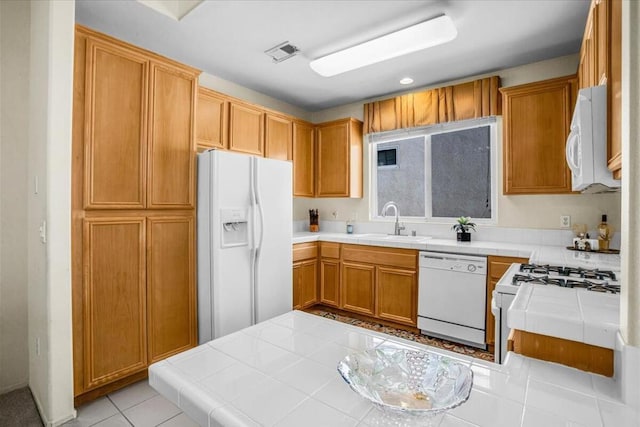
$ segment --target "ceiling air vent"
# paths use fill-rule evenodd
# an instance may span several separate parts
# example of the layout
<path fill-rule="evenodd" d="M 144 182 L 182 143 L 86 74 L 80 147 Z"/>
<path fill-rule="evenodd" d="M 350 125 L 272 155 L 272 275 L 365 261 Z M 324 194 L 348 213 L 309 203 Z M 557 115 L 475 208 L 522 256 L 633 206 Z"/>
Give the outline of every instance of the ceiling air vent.
<path fill-rule="evenodd" d="M 278 63 L 290 58 L 296 55 L 300 51 L 297 47 L 292 45 L 287 41 L 265 51 L 265 55 L 266 54 L 271 57 L 274 63 Z"/>

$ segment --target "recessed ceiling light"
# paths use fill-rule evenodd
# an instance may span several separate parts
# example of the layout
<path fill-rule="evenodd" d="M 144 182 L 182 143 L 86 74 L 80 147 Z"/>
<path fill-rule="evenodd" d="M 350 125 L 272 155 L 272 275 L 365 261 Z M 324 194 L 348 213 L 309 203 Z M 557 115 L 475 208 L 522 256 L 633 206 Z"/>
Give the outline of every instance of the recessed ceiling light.
<path fill-rule="evenodd" d="M 408 85 L 414 82 L 414 80 L 413 79 L 409 77 L 404 77 L 406 78 L 402 78 L 399 82 L 403 85 Z"/>
<path fill-rule="evenodd" d="M 317 59 L 310 62 L 310 67 L 317 73 L 325 77 L 329 77 L 369 65 L 445 43 L 456 38 L 457 31 L 450 17 L 443 15 L 438 17 L 400 30 L 366 42 L 328 55 Z"/>

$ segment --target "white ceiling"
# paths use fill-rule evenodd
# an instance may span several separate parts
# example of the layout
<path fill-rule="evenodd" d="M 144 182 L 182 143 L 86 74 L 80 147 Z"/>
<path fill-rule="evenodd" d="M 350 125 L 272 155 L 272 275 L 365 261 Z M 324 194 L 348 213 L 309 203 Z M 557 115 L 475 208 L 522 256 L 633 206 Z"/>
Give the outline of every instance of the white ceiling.
<path fill-rule="evenodd" d="M 589 7 L 590 0 L 513 0 L 341 1 L 204 1 L 179 22 L 134 0 L 76 0 L 76 21 L 81 24 L 190 65 L 212 74 L 310 111 L 315 111 L 364 99 L 425 86 L 578 52 Z M 450 43 L 328 78 L 319 76 L 309 68 L 310 60 L 442 14 L 449 14 L 458 30 L 458 37 Z M 301 50 L 299 55 L 276 65 L 262 52 L 286 40 Z M 409 86 L 400 86 L 399 79 L 409 75 L 415 82 Z"/>

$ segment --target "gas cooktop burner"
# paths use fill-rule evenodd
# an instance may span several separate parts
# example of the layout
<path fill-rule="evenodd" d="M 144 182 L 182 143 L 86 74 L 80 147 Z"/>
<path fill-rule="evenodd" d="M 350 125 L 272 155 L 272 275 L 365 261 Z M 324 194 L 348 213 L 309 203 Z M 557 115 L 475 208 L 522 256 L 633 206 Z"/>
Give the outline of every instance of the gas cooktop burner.
<path fill-rule="evenodd" d="M 586 269 L 578 267 L 567 267 L 548 265 L 526 264 L 521 264 L 520 271 L 525 273 L 540 274 L 546 274 L 544 275 L 555 274 L 561 276 L 582 278 L 591 279 L 604 280 L 608 279 L 613 281 L 617 280 L 615 273 L 613 271 L 594 269 Z"/>
<path fill-rule="evenodd" d="M 570 278 L 565 279 L 560 277 L 538 276 L 530 274 L 515 274 L 512 279 L 512 285 L 516 286 L 520 286 L 521 283 L 526 283 L 546 285 L 552 285 L 569 288 L 580 288 L 595 292 L 610 293 L 616 294 L 620 292 L 620 286 L 616 284 L 612 284 L 606 281 L 596 282 L 589 280 L 578 280 Z"/>

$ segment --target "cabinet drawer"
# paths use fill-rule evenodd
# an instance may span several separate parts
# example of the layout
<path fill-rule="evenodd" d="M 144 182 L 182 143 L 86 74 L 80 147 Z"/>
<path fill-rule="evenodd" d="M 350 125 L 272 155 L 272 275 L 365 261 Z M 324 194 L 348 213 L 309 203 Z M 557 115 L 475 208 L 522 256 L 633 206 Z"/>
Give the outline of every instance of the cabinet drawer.
<path fill-rule="evenodd" d="M 324 242 L 320 242 L 320 253 L 321 257 L 326 258 L 340 258 L 340 243 Z"/>
<path fill-rule="evenodd" d="M 397 249 L 377 247 L 357 245 L 349 245 L 345 244 L 342 249 L 343 253 L 343 260 L 348 261 L 361 262 L 370 264 L 392 266 L 403 268 L 412 269 L 417 268 L 417 251 L 409 249 Z"/>
<path fill-rule="evenodd" d="M 307 243 L 293 244 L 293 262 L 309 259 L 316 258 L 318 253 L 317 242 L 311 242 Z"/>

